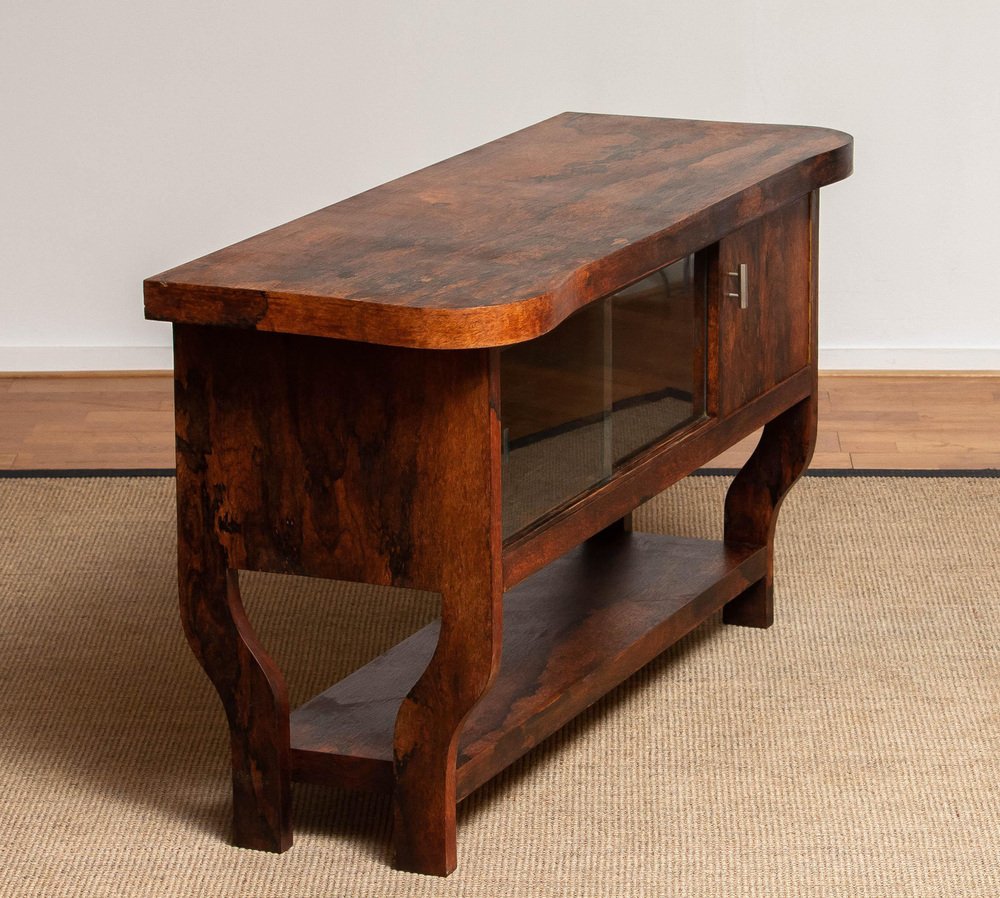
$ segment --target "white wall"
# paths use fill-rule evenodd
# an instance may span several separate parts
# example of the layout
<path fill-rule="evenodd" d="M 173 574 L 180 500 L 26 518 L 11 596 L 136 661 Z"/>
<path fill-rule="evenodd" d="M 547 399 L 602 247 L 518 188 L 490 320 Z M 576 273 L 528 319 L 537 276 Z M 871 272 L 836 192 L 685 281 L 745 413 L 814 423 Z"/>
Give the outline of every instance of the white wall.
<path fill-rule="evenodd" d="M 996 3 L 863 0 L 807 5 L 797 0 L 731 0 L 664 3 L 647 0 L 537 0 L 487 4 L 469 0 L 359 0 L 355 2 L 156 0 L 0 0 L 0 370 L 169 367 L 169 326 L 142 320 L 141 278 L 563 110 L 814 124 L 848 130 L 856 136 L 856 175 L 823 192 L 822 339 L 824 367 L 1000 368 L 1000 318 L 996 301 L 1000 189 L 995 146 L 1000 133 L 997 42 L 1000 14 Z"/>

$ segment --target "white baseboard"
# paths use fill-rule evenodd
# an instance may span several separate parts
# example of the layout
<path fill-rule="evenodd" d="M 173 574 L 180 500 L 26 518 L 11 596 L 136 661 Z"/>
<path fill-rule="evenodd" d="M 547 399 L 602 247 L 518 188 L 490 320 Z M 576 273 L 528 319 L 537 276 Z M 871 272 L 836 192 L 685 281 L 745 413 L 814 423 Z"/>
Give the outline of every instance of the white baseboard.
<path fill-rule="evenodd" d="M 945 371 L 949 370 L 988 371 L 1000 371 L 1000 348 L 888 348 L 841 348 L 820 346 L 819 367 L 821 371 L 844 371 L 848 370 L 871 371 Z"/>
<path fill-rule="evenodd" d="M 124 346 L 106 347 L 84 346 L 53 346 L 21 347 L 0 346 L 0 372 L 44 372 L 93 371 L 168 370 L 173 368 L 172 348 L 168 346 Z"/>
<path fill-rule="evenodd" d="M 120 371 L 140 370 L 168 370 L 172 368 L 172 351 L 170 346 L 118 346 L 112 347 L 72 346 L 0 347 L 0 372 Z M 854 348 L 820 347 L 820 370 L 837 371 L 857 370 L 866 371 L 886 370 L 927 371 L 961 370 L 980 371 L 1000 371 L 1000 348 Z"/>

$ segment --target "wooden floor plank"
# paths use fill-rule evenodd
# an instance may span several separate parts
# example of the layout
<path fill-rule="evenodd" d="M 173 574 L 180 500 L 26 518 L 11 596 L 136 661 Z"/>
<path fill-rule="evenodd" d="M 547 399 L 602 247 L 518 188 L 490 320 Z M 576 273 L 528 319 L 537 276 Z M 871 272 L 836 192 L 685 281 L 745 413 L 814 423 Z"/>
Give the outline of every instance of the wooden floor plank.
<path fill-rule="evenodd" d="M 983 470 L 1000 468 L 1000 451 L 988 452 L 969 451 L 964 453 L 922 451 L 918 453 L 908 454 L 898 451 L 894 453 L 876 453 L 860 452 L 851 454 L 853 468 L 860 469 L 940 470 Z"/>
<path fill-rule="evenodd" d="M 86 374 L 71 376 L 23 376 L 2 378 L 8 382 L 8 392 L 13 393 L 41 393 L 48 394 L 73 393 L 136 393 L 149 392 L 170 393 L 172 389 L 172 378 L 168 375 L 151 375 L 143 373 L 131 374 L 127 373 L 119 376 L 90 375 Z"/>

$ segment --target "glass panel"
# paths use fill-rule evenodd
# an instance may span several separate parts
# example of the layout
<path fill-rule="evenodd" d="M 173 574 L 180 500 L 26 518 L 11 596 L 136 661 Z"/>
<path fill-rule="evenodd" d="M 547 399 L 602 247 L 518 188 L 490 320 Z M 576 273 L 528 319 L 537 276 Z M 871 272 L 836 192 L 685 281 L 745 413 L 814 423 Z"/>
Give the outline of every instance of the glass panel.
<path fill-rule="evenodd" d="M 501 392 L 504 447 L 503 484 L 503 532 L 506 537 L 611 475 L 611 459 L 607 421 L 610 402 L 610 377 L 606 367 L 608 329 L 605 324 L 607 308 L 603 300 L 586 306 L 548 334 L 532 341 L 503 349 L 501 353 Z"/>
<path fill-rule="evenodd" d="M 692 254 L 611 296 L 613 347 L 613 452 L 616 465 L 704 414 L 704 333 L 706 309 L 705 275 Z"/>
<path fill-rule="evenodd" d="M 660 270 L 645 279 L 580 310 L 547 335 L 501 350 L 501 412 L 504 446 L 503 471 L 503 534 L 508 537 L 612 476 L 614 470 L 634 454 L 705 414 L 706 279 L 703 268 L 692 255 Z"/>

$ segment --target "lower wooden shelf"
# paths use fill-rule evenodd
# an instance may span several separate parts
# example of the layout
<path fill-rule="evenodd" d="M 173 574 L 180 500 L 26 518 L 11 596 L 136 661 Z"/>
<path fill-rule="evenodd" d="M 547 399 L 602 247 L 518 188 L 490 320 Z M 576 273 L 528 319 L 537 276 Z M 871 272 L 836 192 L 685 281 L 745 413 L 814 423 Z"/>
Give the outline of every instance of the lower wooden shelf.
<path fill-rule="evenodd" d="M 590 541 L 564 555 L 508 591 L 504 598 L 503 648 L 501 668 L 491 689 L 469 715 L 459 740 L 457 764 L 457 799 L 462 799 L 651 660 L 767 572 L 764 548 L 638 533 L 613 533 Z M 296 780 L 365 789 L 392 790 L 393 727 L 399 706 L 428 663 L 436 646 L 439 624 L 434 622 L 295 710 L 290 717 L 293 776 Z"/>

